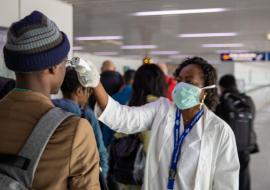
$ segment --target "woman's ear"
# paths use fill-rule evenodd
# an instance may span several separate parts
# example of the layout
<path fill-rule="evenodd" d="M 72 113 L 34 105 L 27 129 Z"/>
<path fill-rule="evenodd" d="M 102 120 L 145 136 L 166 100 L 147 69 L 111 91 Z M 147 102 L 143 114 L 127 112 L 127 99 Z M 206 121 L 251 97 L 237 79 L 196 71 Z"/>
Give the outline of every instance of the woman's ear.
<path fill-rule="evenodd" d="M 83 88 L 82 87 L 78 87 L 75 91 L 75 95 L 78 96 L 80 96 L 83 92 Z"/>
<path fill-rule="evenodd" d="M 203 96 L 202 102 L 203 101 L 204 102 L 208 94 L 207 93 L 206 91 Z"/>
<path fill-rule="evenodd" d="M 204 90 L 202 90 L 200 97 L 200 102 L 204 102 L 205 99 L 207 95 L 207 92 Z"/>
<path fill-rule="evenodd" d="M 203 91 L 201 100 L 199 101 L 201 102 L 200 105 L 200 109 L 202 109 L 202 107 L 206 98 L 207 94 L 207 92 Z"/>
<path fill-rule="evenodd" d="M 91 96 L 93 92 L 93 88 L 90 88 L 88 89 L 89 97 Z"/>

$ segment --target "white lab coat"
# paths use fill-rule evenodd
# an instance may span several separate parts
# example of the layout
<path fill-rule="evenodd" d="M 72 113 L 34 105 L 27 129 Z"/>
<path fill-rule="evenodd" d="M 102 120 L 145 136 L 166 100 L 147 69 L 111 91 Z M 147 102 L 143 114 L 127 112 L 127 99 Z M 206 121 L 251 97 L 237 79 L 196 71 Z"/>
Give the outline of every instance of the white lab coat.
<path fill-rule="evenodd" d="M 174 187 L 175 190 L 238 190 L 239 170 L 239 164 L 235 138 L 231 128 L 204 105 L 204 114 L 194 127 L 186 138 L 182 146 L 180 159 L 178 163 L 176 179 Z M 173 136 L 176 108 L 175 104 L 165 98 L 161 98 L 156 101 L 140 107 L 130 107 L 121 105 L 109 97 L 108 105 L 98 119 L 103 122 L 113 130 L 129 134 L 143 131 L 147 129 L 151 129 L 151 136 L 148 149 L 145 172 L 143 190 L 167 190 L 167 184 L 168 174 L 173 148 Z M 181 131 L 183 131 L 183 121 L 181 121 Z"/>

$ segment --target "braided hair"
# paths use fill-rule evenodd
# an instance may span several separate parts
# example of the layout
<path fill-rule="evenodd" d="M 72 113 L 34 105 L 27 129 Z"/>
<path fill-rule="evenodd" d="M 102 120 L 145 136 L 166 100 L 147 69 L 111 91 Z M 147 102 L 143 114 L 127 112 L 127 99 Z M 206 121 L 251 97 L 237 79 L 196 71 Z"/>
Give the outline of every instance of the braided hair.
<path fill-rule="evenodd" d="M 191 57 L 193 58 L 188 58 L 183 61 L 178 67 L 175 71 L 174 74 L 175 77 L 178 77 L 182 69 L 187 66 L 192 64 L 197 65 L 201 68 L 204 75 L 202 76 L 203 80 L 204 86 L 208 86 L 213 85 L 217 83 L 217 73 L 215 68 L 205 60 L 203 58 L 199 57 Z M 208 89 L 204 91 L 208 94 L 207 95 L 204 102 L 207 107 L 212 110 L 215 110 L 215 108 L 219 101 L 217 90 L 217 88 L 213 88 L 215 89 Z"/>

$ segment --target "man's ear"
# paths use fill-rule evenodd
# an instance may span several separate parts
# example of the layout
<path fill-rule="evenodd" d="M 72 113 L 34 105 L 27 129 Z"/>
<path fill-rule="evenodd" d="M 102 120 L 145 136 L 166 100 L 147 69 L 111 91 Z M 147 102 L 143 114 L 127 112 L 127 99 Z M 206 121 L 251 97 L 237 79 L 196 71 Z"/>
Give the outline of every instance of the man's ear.
<path fill-rule="evenodd" d="M 53 66 L 52 67 L 48 69 L 50 74 L 55 74 L 56 73 L 57 65 Z"/>

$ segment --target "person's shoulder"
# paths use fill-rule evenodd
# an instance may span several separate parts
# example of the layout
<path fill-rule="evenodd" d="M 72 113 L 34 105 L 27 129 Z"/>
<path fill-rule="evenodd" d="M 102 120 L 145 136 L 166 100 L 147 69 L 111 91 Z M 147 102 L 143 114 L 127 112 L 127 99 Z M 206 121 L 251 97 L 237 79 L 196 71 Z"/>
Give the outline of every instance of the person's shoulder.
<path fill-rule="evenodd" d="M 173 77 L 167 75 L 166 78 L 168 82 L 168 85 L 176 85 L 177 82 L 176 81 Z"/>
<path fill-rule="evenodd" d="M 88 106 L 86 106 L 84 110 L 85 112 L 86 113 L 92 116 L 93 114 L 94 116 L 94 111 Z"/>
<path fill-rule="evenodd" d="M 166 105 L 170 106 L 175 104 L 167 98 L 165 97 L 160 97 L 155 101 L 160 103 Z"/>
<path fill-rule="evenodd" d="M 208 124 L 209 127 L 213 129 L 220 131 L 218 132 L 232 133 L 232 130 L 230 126 L 222 119 L 213 112 L 211 110 L 207 110 L 207 116 L 208 114 L 207 118 L 209 123 Z"/>
<path fill-rule="evenodd" d="M 89 130 L 91 130 L 91 126 L 88 120 L 78 117 L 74 115 L 68 118 L 64 121 L 62 123 L 57 129 L 55 133 L 56 133 L 55 136 L 61 136 L 64 138 L 71 138 L 73 139 L 75 135 L 76 135 L 79 133 L 89 133 Z"/>
<path fill-rule="evenodd" d="M 75 135 L 79 137 L 76 138 L 82 138 L 84 139 L 93 135 L 93 130 L 91 126 L 91 125 L 88 120 L 81 118 L 80 118 L 77 124 L 76 129 Z"/>
<path fill-rule="evenodd" d="M 165 97 L 162 97 L 158 98 L 155 102 L 160 105 L 159 106 L 161 109 L 158 110 L 163 111 L 165 111 L 161 108 L 163 108 L 167 110 L 171 108 L 171 107 L 175 107 L 175 106 L 174 102 L 173 102 L 167 98 Z"/>
<path fill-rule="evenodd" d="M 87 119 L 81 118 L 77 116 L 73 115 L 75 116 L 72 116 L 66 119 L 61 125 L 61 127 L 66 128 L 64 127 L 74 128 L 74 130 L 77 128 L 89 128 L 90 124 Z"/>
<path fill-rule="evenodd" d="M 245 93 L 241 93 L 242 96 L 248 101 L 253 101 L 252 97 Z"/>
<path fill-rule="evenodd" d="M 94 126 L 93 127 L 93 122 L 96 123 L 97 121 L 97 119 L 93 110 L 89 107 L 87 107 L 87 109 L 86 107 L 84 111 L 85 113 L 85 117 L 90 123 L 90 125 L 91 123 L 93 128 Z"/>

